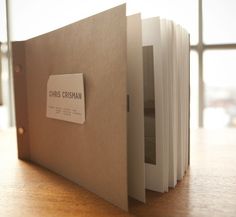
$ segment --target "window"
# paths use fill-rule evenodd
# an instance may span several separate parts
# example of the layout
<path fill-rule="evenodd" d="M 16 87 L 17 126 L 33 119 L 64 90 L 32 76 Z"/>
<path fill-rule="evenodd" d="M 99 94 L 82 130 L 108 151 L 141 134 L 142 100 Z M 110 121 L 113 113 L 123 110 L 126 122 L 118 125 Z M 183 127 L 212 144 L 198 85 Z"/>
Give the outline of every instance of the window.
<path fill-rule="evenodd" d="M 88 0 L 85 5 L 76 0 L 71 0 L 69 4 L 66 0 L 59 1 L 55 0 L 47 1 L 48 0 L 34 1 L 28 0 L 22 1 L 14 0 L 10 0 L 11 28 L 12 38 L 16 40 L 20 40 L 32 37 L 57 28 L 91 15 L 105 9 L 122 3 L 127 2 L 127 15 L 142 12 L 142 18 L 157 16 L 173 20 L 187 29 L 190 34 L 192 52 L 191 53 L 191 127 L 202 126 L 210 127 L 210 123 L 213 118 L 216 122 L 219 116 L 219 121 L 216 125 L 229 126 L 234 126 L 233 114 L 234 106 L 226 110 L 214 101 L 219 99 L 225 94 L 225 100 L 227 94 L 231 96 L 234 91 L 228 84 L 224 77 L 228 75 L 229 80 L 234 81 L 232 74 L 232 70 L 236 70 L 236 66 L 233 62 L 232 58 L 236 49 L 236 28 L 233 27 L 236 19 L 235 7 L 236 9 L 236 0 L 142 0 L 138 1 L 128 0 L 107 0 L 102 3 L 97 0 Z M 4 16 L 4 11 L 2 6 L 0 16 Z M 230 121 L 222 120 L 229 115 Z M 0 29 L 0 38 L 4 35 Z M 217 112 L 222 113 L 221 119 Z M 1 29 L 5 24 L 0 23 Z M 218 78 L 218 87 L 215 83 Z M 230 101 L 234 100 L 232 95 Z M 220 71 L 221 67 L 225 70 Z M 7 1 L 2 0 L 1 3 Z"/>
<path fill-rule="evenodd" d="M 190 54 L 190 82 L 191 86 L 190 99 L 190 112 L 191 110 L 190 124 L 191 128 L 198 128 L 199 124 L 199 109 L 198 111 L 199 105 L 199 101 L 198 103 L 199 95 L 199 87 L 198 64 L 199 64 L 198 59 L 198 53 L 195 51 L 191 51 Z"/>
<path fill-rule="evenodd" d="M 13 122 L 13 118 L 11 114 L 11 110 L 12 108 L 11 103 L 12 103 L 11 99 L 10 88 L 9 63 L 8 59 L 9 55 L 8 43 L 7 24 L 7 15 L 6 11 L 7 5 L 7 1 L 3 0 L 1 0 L 0 3 L 0 55 L 0 107 L 0 128 L 4 128 L 9 127 L 9 126 L 14 124 Z"/>
<path fill-rule="evenodd" d="M 205 96 L 204 119 L 204 127 L 208 128 L 231 127 L 236 127 L 236 75 L 235 71 L 236 67 L 236 50 L 212 50 L 204 52 L 204 76 Z"/>
<path fill-rule="evenodd" d="M 236 7 L 236 1 L 234 0 L 204 0 L 203 3 L 203 38 L 205 43 L 208 44 L 222 44 L 235 43 L 236 41 L 236 30 L 235 25 L 234 23 L 236 19 L 236 15 L 235 11 Z"/>
<path fill-rule="evenodd" d="M 236 0 L 198 0 L 199 4 L 199 41 L 196 46 L 192 46 L 192 50 L 194 50 L 198 53 L 199 59 L 199 83 L 198 85 L 199 101 L 198 105 L 199 109 L 199 126 L 209 128 L 236 127 L 235 121 L 236 105 L 236 88 L 234 88 L 236 81 L 235 71 L 236 67 L 235 58 L 236 60 L 236 31 L 234 27 L 234 21 L 236 18 L 234 11 L 236 4 Z M 193 75 L 194 71 L 190 73 Z"/>

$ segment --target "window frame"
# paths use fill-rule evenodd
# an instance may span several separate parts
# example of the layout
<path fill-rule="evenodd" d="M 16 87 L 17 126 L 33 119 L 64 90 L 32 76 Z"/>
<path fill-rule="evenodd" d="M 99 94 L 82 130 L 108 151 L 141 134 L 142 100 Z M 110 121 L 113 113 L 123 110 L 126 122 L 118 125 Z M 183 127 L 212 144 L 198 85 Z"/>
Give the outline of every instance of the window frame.
<path fill-rule="evenodd" d="M 7 47 L 6 51 L 2 52 L 4 51 L 0 50 L 1 54 L 2 57 L 6 57 L 7 59 L 7 64 L 9 76 L 8 90 L 6 91 L 9 93 L 7 97 L 8 98 L 5 103 L 8 109 L 9 109 L 8 116 L 8 123 L 10 127 L 16 126 L 15 125 L 15 115 L 14 100 L 13 81 L 12 67 L 11 48 L 10 32 L 9 21 L 9 1 L 7 0 L 4 1 L 5 8 L 4 9 L 6 12 L 5 16 L 6 24 L 6 42 L 0 44 L 6 46 L 8 46 Z"/>
<path fill-rule="evenodd" d="M 198 116 L 199 118 L 198 123 L 200 128 L 204 127 L 203 123 L 204 121 L 204 116 L 203 114 L 205 106 L 205 99 L 204 101 L 205 95 L 205 90 L 203 76 L 203 64 L 204 66 L 203 53 L 207 50 L 220 50 L 222 49 L 227 50 L 232 49 L 236 49 L 236 43 L 224 44 L 205 44 L 203 40 L 203 24 L 204 26 L 203 19 L 203 6 L 202 1 L 204 0 L 198 0 L 198 29 L 198 43 L 195 45 L 191 45 L 191 47 L 190 48 L 198 53 L 199 65 L 199 92 L 199 105 L 198 112 L 199 112 Z"/>

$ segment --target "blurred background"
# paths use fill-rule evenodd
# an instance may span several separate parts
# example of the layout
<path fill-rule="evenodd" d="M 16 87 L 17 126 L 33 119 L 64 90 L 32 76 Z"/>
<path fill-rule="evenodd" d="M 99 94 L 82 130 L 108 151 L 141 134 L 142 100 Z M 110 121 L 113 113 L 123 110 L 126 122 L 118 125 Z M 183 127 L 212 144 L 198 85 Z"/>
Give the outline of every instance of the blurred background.
<path fill-rule="evenodd" d="M 190 33 L 191 41 L 191 126 L 192 130 L 200 127 L 207 128 L 217 128 L 236 127 L 236 29 L 233 24 L 236 19 L 236 0 L 144 0 L 129 0 L 125 1 L 117 0 L 102 0 L 104 1 L 92 0 L 83 1 L 75 0 L 26 0 L 22 1 L 18 0 L 0 0 L 0 40 L 1 44 L 0 69 L 0 128 L 7 128 L 15 125 L 14 116 L 14 107 L 13 84 L 11 70 L 11 54 L 10 41 L 15 41 L 24 40 L 53 30 L 97 13 L 123 3 L 127 2 L 127 15 L 142 12 L 142 18 L 157 16 L 173 20 L 175 23 L 180 24 Z"/>

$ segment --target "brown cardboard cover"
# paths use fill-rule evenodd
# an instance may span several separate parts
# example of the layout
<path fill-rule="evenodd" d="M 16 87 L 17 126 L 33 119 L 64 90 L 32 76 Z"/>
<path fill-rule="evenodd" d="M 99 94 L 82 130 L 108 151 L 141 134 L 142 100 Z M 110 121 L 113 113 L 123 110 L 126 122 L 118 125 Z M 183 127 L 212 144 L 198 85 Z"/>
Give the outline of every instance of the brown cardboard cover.
<path fill-rule="evenodd" d="M 126 13 L 125 4 L 60 29 L 26 41 L 13 43 L 13 57 L 14 71 L 17 127 L 22 126 L 26 130 L 23 135 L 18 135 L 18 150 L 20 158 L 33 161 L 77 183 L 127 211 L 127 133 L 126 104 L 127 82 Z M 86 109 L 86 122 L 82 125 L 46 118 L 46 99 L 47 81 L 50 74 L 66 74 L 69 73 L 84 73 L 85 81 Z M 22 72 L 17 73 L 19 65 Z"/>

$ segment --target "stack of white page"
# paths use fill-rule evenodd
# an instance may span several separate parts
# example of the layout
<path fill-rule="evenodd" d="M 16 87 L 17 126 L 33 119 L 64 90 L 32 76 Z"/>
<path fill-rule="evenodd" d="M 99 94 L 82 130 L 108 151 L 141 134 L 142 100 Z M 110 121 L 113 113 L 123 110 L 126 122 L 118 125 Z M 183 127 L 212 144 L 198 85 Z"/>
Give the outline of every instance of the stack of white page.
<path fill-rule="evenodd" d="M 158 17 L 141 20 L 139 15 L 128 17 L 127 27 L 128 73 L 128 153 L 129 195 L 141 201 L 145 202 L 145 189 L 161 192 L 168 192 L 169 187 L 175 187 L 178 180 L 182 179 L 188 167 L 189 161 L 189 88 L 189 35 L 185 29 L 169 20 L 161 19 Z"/>

